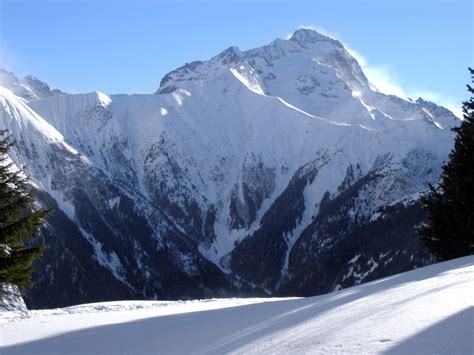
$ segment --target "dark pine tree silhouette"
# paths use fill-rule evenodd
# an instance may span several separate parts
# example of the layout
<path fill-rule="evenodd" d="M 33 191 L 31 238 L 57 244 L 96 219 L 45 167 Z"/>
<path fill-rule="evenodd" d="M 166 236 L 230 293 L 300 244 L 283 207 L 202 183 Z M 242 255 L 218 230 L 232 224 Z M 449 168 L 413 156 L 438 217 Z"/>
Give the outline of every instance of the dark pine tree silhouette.
<path fill-rule="evenodd" d="M 34 211 L 34 198 L 35 190 L 28 182 L 22 171 L 17 169 L 8 156 L 8 151 L 13 145 L 13 141 L 6 130 L 0 132 L 0 286 L 15 285 L 21 287 L 32 286 L 31 273 L 33 261 L 42 254 L 43 246 L 28 246 L 38 228 L 43 222 L 48 210 L 41 209 Z"/>
<path fill-rule="evenodd" d="M 463 120 L 460 126 L 453 129 L 457 134 L 454 143 L 454 147 L 449 156 L 449 160 L 443 167 L 440 183 L 437 189 L 430 185 L 429 192 L 420 198 L 420 203 L 429 213 L 428 223 L 423 224 L 419 232 L 420 237 L 439 261 L 470 255 L 474 254 L 474 95 L 474 88 L 467 84 L 471 96 L 469 100 L 463 103 Z M 474 81 L 474 70 L 469 68 L 472 83 Z"/>

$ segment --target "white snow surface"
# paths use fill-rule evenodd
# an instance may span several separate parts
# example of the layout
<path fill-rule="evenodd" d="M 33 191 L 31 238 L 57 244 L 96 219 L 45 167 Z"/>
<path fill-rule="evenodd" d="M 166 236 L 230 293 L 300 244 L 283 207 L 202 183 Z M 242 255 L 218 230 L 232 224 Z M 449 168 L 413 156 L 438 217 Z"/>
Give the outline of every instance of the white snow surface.
<path fill-rule="evenodd" d="M 280 353 L 284 354 L 325 353 L 335 354 L 346 353 L 433 354 L 472 354 L 474 350 L 473 327 L 474 255 L 430 266 L 329 294 L 307 298 L 279 299 L 219 299 L 188 301 L 126 301 L 88 304 L 60 309 L 0 313 L 0 354 L 164 354 L 205 353 Z"/>

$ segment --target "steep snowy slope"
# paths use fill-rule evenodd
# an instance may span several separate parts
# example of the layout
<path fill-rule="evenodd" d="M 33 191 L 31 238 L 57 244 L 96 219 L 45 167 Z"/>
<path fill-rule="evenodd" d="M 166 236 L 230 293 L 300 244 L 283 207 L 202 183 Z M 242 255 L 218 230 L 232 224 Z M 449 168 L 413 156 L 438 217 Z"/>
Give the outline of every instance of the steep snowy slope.
<path fill-rule="evenodd" d="M 470 256 L 430 266 L 327 295 L 302 299 L 221 299 L 181 302 L 145 302 L 133 301 L 89 304 L 60 309 L 23 312 L 5 312 L 0 315 L 1 328 L 0 347 L 2 354 L 145 354 L 160 353 L 173 354 L 196 353 L 251 353 L 266 354 L 335 353 L 444 354 L 471 354 L 474 350 L 472 327 L 474 312 L 472 294 L 474 287 L 474 257 Z"/>
<path fill-rule="evenodd" d="M 156 95 L 108 95 L 101 93 L 53 96 L 29 102 L 29 107 L 59 133 L 64 146 L 72 147 L 81 163 L 63 165 L 61 156 L 41 175 L 45 159 L 33 160 L 18 146 L 16 159 L 30 163 L 30 177 L 56 201 L 85 240 L 92 241 L 94 257 L 134 294 L 143 297 L 183 297 L 240 292 L 247 294 L 312 294 L 348 286 L 422 265 L 431 258 L 415 236 L 415 226 L 425 218 L 415 203 L 419 193 L 438 180 L 441 166 L 451 147 L 453 135 L 449 128 L 459 121 L 448 111 L 424 100 L 413 102 L 373 91 L 360 67 L 339 42 L 310 30 L 297 30 L 290 40 L 277 40 L 264 47 L 242 52 L 234 46 L 207 61 L 190 63 L 164 76 Z M 15 137 L 27 134 L 18 128 Z M 3 114 L 7 126 L 11 116 Z M 118 297 L 111 292 L 109 300 Z"/>
<path fill-rule="evenodd" d="M 26 294 L 27 302 L 40 308 L 52 304 L 71 304 L 83 301 L 122 298 L 174 298 L 182 296 L 192 297 L 206 295 L 206 277 L 210 284 L 216 283 L 221 287 L 227 284 L 215 266 L 200 256 L 195 259 L 200 274 L 192 279 L 183 268 L 182 261 L 168 250 L 177 249 L 184 254 L 189 248 L 180 231 L 160 210 L 153 209 L 149 201 L 136 190 L 133 181 L 120 182 L 107 171 L 66 143 L 62 135 L 33 111 L 20 99 L 4 88 L 0 87 L 1 109 L 0 113 L 1 129 L 8 129 L 17 143 L 11 152 L 11 156 L 18 166 L 23 166 L 39 190 L 39 202 L 48 207 L 54 207 L 54 212 L 40 233 L 46 245 L 45 255 L 37 266 L 36 286 Z M 178 277 L 182 283 L 173 284 Z M 218 289 L 211 294 L 220 294 Z M 228 284 L 226 289 L 233 290 Z M 165 239 L 170 238 L 169 244 Z"/>

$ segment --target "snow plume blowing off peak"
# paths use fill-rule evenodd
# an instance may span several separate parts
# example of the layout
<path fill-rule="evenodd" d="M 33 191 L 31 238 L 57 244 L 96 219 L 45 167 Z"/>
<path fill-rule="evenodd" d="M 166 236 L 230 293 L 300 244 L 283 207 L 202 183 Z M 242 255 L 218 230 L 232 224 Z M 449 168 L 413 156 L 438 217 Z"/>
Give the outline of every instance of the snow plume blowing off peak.
<path fill-rule="evenodd" d="M 339 41 L 312 30 L 299 29 L 287 40 L 277 39 L 261 47 L 244 51 L 232 46 L 208 60 L 190 62 L 164 76 L 156 93 L 145 95 L 68 94 L 52 91 L 31 76 L 21 81 L 8 72 L 5 92 L 1 90 L 0 124 L 10 128 L 17 142 L 12 157 L 28 168 L 27 174 L 40 189 L 39 200 L 57 211 L 40 233 L 48 245 L 36 269 L 36 286 L 24 295 L 29 307 L 54 307 L 100 300 L 129 299 L 169 299 L 215 297 L 239 295 L 313 295 L 344 288 L 429 264 L 433 259 L 416 237 L 416 227 L 427 217 L 415 201 L 429 184 L 436 184 L 454 138 L 450 129 L 460 121 L 449 111 L 425 100 L 410 101 L 373 90 L 359 65 Z M 66 267 L 58 259 L 58 255 L 70 261 Z"/>
<path fill-rule="evenodd" d="M 311 25 L 309 26 L 301 26 L 293 33 L 288 35 L 287 39 L 297 35 L 303 42 L 305 38 L 317 37 L 320 36 L 331 39 L 341 44 L 350 55 L 358 62 L 369 82 L 369 84 L 373 90 L 389 95 L 394 95 L 407 100 L 411 98 L 415 99 L 421 96 L 425 100 L 427 99 L 445 107 L 455 114 L 458 118 L 462 118 L 461 103 L 451 97 L 434 92 L 424 87 L 420 87 L 416 89 L 406 90 L 401 86 L 396 74 L 392 70 L 389 65 L 383 63 L 379 64 L 370 63 L 361 53 L 356 50 L 348 43 L 342 40 L 341 36 L 326 29 L 318 26 Z"/>

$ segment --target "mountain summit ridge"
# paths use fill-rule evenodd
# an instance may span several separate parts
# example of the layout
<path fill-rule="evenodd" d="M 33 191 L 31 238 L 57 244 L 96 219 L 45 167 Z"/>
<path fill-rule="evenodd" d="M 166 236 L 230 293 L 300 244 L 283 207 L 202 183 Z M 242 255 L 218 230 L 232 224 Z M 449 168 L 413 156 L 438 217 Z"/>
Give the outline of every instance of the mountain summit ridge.
<path fill-rule="evenodd" d="M 207 61 L 196 61 L 185 65 L 165 75 L 157 92 L 159 93 L 170 92 L 169 82 L 174 79 L 178 81 L 188 80 L 198 78 L 191 75 L 194 73 L 201 73 L 201 68 L 206 72 L 210 72 L 215 71 L 220 74 L 219 66 L 223 66 L 231 68 L 240 66 L 244 63 L 254 67 L 256 66 L 255 60 L 258 59 L 265 61 L 266 66 L 271 66 L 272 61 L 284 58 L 296 53 L 301 55 L 306 53 L 312 60 L 317 61 L 324 65 L 331 67 L 328 63 L 330 59 L 335 59 L 335 68 L 339 69 L 341 74 L 348 71 L 353 71 L 352 77 L 352 81 L 357 82 L 356 88 L 360 89 L 368 86 L 368 82 L 359 65 L 355 59 L 348 53 L 340 41 L 325 36 L 314 30 L 304 29 L 300 29 L 295 31 L 292 37 L 289 40 L 277 39 L 267 45 L 253 49 L 242 51 L 237 47 L 233 46 L 226 49 L 219 54 Z"/>

